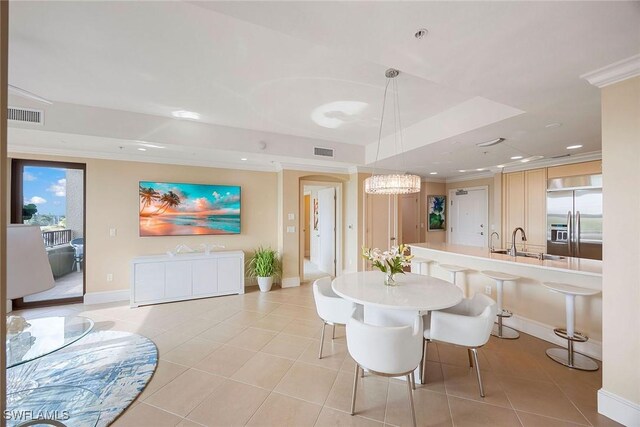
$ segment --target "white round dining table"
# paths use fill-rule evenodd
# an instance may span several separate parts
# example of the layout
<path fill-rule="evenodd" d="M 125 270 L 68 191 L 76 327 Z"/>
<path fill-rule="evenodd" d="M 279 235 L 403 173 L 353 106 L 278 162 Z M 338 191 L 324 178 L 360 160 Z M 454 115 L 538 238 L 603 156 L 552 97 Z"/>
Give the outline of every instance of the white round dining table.
<path fill-rule="evenodd" d="M 459 303 L 463 297 L 461 289 L 451 283 L 434 277 L 410 273 L 400 274 L 395 274 L 396 286 L 388 286 L 384 284 L 384 273 L 377 271 L 365 271 L 345 274 L 335 278 L 332 283 L 332 288 L 335 293 L 343 298 L 368 307 L 389 310 L 398 310 L 418 312 L 437 310 L 451 307 Z"/>
<path fill-rule="evenodd" d="M 463 298 L 462 290 L 453 284 L 437 278 L 423 275 L 408 273 L 396 275 L 396 286 L 388 286 L 384 284 L 384 273 L 377 271 L 367 271 L 363 272 L 349 273 L 336 277 L 332 283 L 332 289 L 338 296 L 363 306 L 365 323 L 381 326 L 392 326 L 413 325 L 417 316 L 425 315 L 429 311 L 449 308 L 459 303 Z M 416 371 L 415 378 L 417 383 L 421 383 L 420 375 Z"/>

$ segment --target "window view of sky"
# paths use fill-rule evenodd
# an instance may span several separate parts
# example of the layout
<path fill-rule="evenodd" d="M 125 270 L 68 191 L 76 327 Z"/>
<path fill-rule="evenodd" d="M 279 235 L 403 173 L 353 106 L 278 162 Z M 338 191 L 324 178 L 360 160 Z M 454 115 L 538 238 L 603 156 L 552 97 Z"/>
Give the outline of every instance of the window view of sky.
<path fill-rule="evenodd" d="M 66 170 L 61 168 L 25 166 L 23 176 L 23 188 L 24 204 L 35 204 L 40 215 L 46 214 L 51 215 L 65 215 L 66 211 Z"/>

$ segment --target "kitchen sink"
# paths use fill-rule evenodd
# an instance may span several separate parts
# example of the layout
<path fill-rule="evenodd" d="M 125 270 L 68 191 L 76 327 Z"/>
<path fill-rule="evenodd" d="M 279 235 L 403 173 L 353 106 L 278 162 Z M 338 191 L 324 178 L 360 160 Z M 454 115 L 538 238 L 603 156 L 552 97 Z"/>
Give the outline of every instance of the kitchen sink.
<path fill-rule="evenodd" d="M 533 258 L 541 260 L 564 260 L 565 258 L 564 256 L 554 255 L 543 253 L 526 252 L 522 252 L 518 251 L 516 254 L 516 257 L 520 256 L 521 257 Z M 491 253 L 500 254 L 504 254 L 509 255 L 511 250 L 501 249 L 495 249 L 490 251 Z"/>

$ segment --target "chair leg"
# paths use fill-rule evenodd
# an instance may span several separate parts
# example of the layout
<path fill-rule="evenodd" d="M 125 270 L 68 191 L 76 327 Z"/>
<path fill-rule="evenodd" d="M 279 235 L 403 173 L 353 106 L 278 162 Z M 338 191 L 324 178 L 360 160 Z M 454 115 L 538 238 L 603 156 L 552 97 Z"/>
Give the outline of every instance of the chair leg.
<path fill-rule="evenodd" d="M 407 376 L 407 380 L 409 396 L 409 400 L 412 417 L 412 423 L 413 427 L 417 427 L 417 425 L 415 411 L 413 399 L 413 391 L 411 383 L 412 383 L 411 378 L 411 374 L 410 374 L 408 375 Z"/>
<path fill-rule="evenodd" d="M 421 382 L 422 384 L 426 384 L 426 378 L 427 362 L 428 340 L 424 339 L 423 342 L 423 355 L 421 365 Z"/>
<path fill-rule="evenodd" d="M 472 367 L 473 367 L 473 365 L 472 352 L 470 348 L 468 348 L 468 352 L 469 366 Z"/>
<path fill-rule="evenodd" d="M 360 368 L 358 364 L 356 364 L 355 371 L 353 389 L 351 407 L 351 415 L 355 415 L 355 410 L 356 396 L 358 380 L 359 372 Z"/>
<path fill-rule="evenodd" d="M 480 394 L 480 396 L 484 398 L 485 396 L 483 386 L 480 369 L 479 365 L 477 348 L 472 348 L 474 349 L 470 349 L 473 355 L 474 362 L 476 370 L 477 377 Z"/>
<path fill-rule="evenodd" d="M 335 324 L 333 324 L 332 327 L 332 340 L 336 339 L 335 338 Z"/>
<path fill-rule="evenodd" d="M 415 376 L 414 372 L 413 372 L 409 374 L 410 376 L 412 388 L 414 390 L 416 390 Z"/>
<path fill-rule="evenodd" d="M 322 355 L 324 338 L 325 333 L 326 321 L 323 320 L 322 331 L 321 337 L 319 350 L 319 354 L 318 358 L 321 359 L 322 359 Z"/>

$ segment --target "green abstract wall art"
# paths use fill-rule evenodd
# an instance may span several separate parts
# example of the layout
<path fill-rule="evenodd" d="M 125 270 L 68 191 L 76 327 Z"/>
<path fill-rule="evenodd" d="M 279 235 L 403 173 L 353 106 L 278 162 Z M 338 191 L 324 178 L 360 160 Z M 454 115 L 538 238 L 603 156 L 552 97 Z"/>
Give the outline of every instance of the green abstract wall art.
<path fill-rule="evenodd" d="M 427 197 L 428 215 L 428 231 L 444 231 L 446 228 L 446 217 L 445 213 L 446 201 L 446 195 L 430 195 Z"/>

